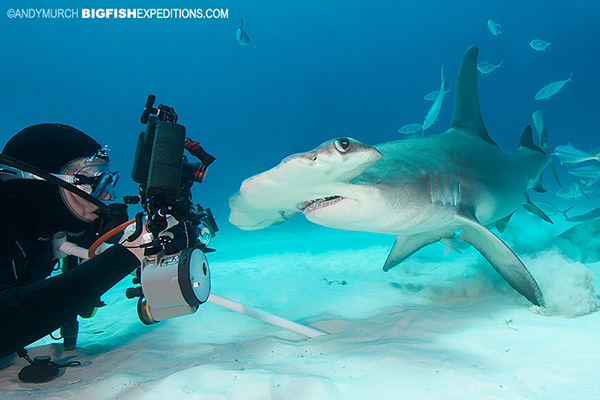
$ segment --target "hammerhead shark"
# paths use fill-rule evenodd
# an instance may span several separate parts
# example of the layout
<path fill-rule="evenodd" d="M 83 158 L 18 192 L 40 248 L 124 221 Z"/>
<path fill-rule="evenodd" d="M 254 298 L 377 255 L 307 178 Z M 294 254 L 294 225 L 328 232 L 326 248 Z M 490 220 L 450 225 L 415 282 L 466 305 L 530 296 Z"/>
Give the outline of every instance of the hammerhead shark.
<path fill-rule="evenodd" d="M 351 138 L 342 137 L 327 141 L 311 151 L 286 157 L 278 166 L 245 180 L 239 191 L 230 198 L 230 222 L 245 230 L 259 229 L 283 222 L 301 211 L 309 221 L 331 228 L 396 235 L 396 239 L 383 267 L 386 272 L 423 247 L 443 239 L 453 238 L 460 230 L 460 239 L 476 248 L 514 289 L 535 305 L 544 306 L 544 298 L 538 285 L 525 266 L 510 248 L 486 226 L 493 224 L 502 232 L 515 210 L 520 206 L 550 222 L 549 218 L 529 200 L 527 189 L 544 191 L 541 184 L 543 170 L 551 163 L 546 135 L 541 136 L 540 147 L 534 144 L 530 125 L 523 131 L 517 151 L 510 152 L 500 149 L 489 135 L 482 119 L 477 90 L 477 47 L 473 46 L 464 54 L 456 80 L 453 117 L 450 128 L 443 133 L 388 142 L 369 146 Z"/>

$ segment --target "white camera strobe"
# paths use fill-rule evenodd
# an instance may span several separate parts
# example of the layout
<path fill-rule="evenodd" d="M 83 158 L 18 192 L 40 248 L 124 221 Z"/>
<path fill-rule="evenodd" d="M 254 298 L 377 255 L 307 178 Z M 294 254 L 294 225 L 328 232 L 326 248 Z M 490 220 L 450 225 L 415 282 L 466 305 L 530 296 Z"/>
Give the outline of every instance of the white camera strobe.
<path fill-rule="evenodd" d="M 141 271 L 141 283 L 143 294 L 139 299 L 137 309 L 140 320 L 145 324 L 153 324 L 159 321 L 189 314 L 196 312 L 200 304 L 206 302 L 210 293 L 210 273 L 207 259 L 201 250 L 193 248 L 187 248 L 178 253 L 166 256 L 161 253 L 146 258 L 146 262 Z"/>

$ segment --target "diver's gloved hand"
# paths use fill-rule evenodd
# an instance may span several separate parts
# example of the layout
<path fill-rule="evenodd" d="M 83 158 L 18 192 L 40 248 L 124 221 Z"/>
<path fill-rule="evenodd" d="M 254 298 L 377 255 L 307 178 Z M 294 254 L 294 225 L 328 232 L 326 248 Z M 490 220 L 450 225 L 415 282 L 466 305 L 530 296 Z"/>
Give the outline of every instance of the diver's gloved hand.
<path fill-rule="evenodd" d="M 128 221 L 127 205 L 122 203 L 113 203 L 108 205 L 109 210 L 104 210 L 100 209 L 93 212 L 100 217 L 93 222 L 97 226 L 95 232 L 99 236 Z M 116 244 L 120 240 L 122 233 L 113 236 L 106 241 L 109 243 Z"/>
<path fill-rule="evenodd" d="M 129 250 L 131 252 L 139 259 L 141 264 L 143 261 L 145 248 L 144 245 L 153 241 L 153 235 L 146 230 L 147 219 L 145 217 L 141 220 L 142 222 L 142 226 L 141 233 L 137 237 L 133 237 L 133 236 L 137 229 L 137 223 L 131 224 L 124 230 L 123 235 L 119 243 Z M 130 238 L 134 239 L 131 241 L 127 240 Z"/>
<path fill-rule="evenodd" d="M 144 254 L 146 245 L 154 240 L 154 235 L 147 230 L 147 224 L 148 222 L 146 217 L 141 219 L 142 228 L 140 234 L 136 236 L 134 234 L 137 230 L 137 222 L 128 226 L 123 233 L 122 239 L 119 243 L 130 251 L 143 263 Z M 166 221 L 166 228 L 158 234 L 158 237 L 165 236 L 171 240 L 168 241 L 174 240 L 175 236 L 172 230 L 178 226 L 179 226 L 179 222 L 172 216 L 167 216 Z"/>

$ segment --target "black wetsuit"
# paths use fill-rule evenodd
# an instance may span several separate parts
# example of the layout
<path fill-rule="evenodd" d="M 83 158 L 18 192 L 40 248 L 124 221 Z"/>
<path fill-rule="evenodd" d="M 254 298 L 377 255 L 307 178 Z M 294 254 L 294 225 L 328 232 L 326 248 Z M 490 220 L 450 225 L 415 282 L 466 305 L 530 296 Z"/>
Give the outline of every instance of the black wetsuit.
<path fill-rule="evenodd" d="M 35 222 L 18 213 L 19 204 L 12 203 L 0 186 L 0 217 L 0 358 L 8 356 L 35 341 L 54 331 L 92 305 L 98 300 L 100 296 L 139 266 L 139 261 L 135 255 L 120 245 L 116 245 L 90 260 L 62 274 L 48 278 L 57 260 L 53 258 L 51 235 L 47 232 L 41 235 L 35 229 Z"/>

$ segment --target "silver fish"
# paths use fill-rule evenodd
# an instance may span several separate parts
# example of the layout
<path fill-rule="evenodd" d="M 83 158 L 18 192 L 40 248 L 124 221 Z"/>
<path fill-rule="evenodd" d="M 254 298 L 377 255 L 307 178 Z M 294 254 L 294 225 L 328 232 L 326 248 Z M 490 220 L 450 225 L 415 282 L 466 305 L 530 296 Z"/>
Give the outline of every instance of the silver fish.
<path fill-rule="evenodd" d="M 537 51 L 545 51 L 548 46 L 552 44 L 550 43 L 540 39 L 535 39 L 530 42 L 530 47 Z"/>
<path fill-rule="evenodd" d="M 482 61 L 477 64 L 477 68 L 481 73 L 482 75 L 487 74 L 489 74 L 497 69 L 500 69 L 506 72 L 506 71 L 502 66 L 504 60 L 503 61 L 502 59 L 498 65 L 494 65 L 490 63 L 487 61 Z"/>
<path fill-rule="evenodd" d="M 497 23 L 490 19 L 490 20 L 487 21 L 487 26 L 489 30 L 494 36 L 498 37 L 499 35 L 503 35 L 503 29 L 501 25 Z"/>
<path fill-rule="evenodd" d="M 566 80 L 553 82 L 546 85 L 536 93 L 535 97 L 534 95 L 535 100 L 549 99 L 552 96 L 558 93 L 562 89 L 564 85 L 572 80 L 573 70 Z"/>
<path fill-rule="evenodd" d="M 572 164 L 579 163 L 592 160 L 600 161 L 600 154 L 591 154 L 578 149 L 570 143 L 567 145 L 556 146 L 554 155 L 556 155 L 561 163 L 562 164 L 567 163 Z"/>
<path fill-rule="evenodd" d="M 584 194 L 579 186 L 575 184 L 571 185 L 571 186 L 564 188 L 561 189 L 556 192 L 556 196 L 566 199 L 575 199 L 584 196 Z"/>
<path fill-rule="evenodd" d="M 437 99 L 439 92 L 439 90 L 434 90 L 436 91 L 433 91 L 424 96 L 424 100 L 430 101 L 434 101 Z M 450 87 L 449 89 L 445 91 L 444 95 L 450 92 L 451 91 Z"/>
<path fill-rule="evenodd" d="M 407 135 L 410 134 L 414 133 L 422 129 L 422 125 L 417 123 L 412 123 L 402 127 L 399 129 L 399 133 Z"/>
<path fill-rule="evenodd" d="M 440 112 L 443 102 L 443 98 L 446 92 L 444 88 L 444 84 L 446 78 L 443 72 L 443 64 L 441 70 L 441 83 L 437 98 L 431 106 L 428 112 L 425 117 L 422 128 L 423 135 L 425 130 L 435 123 Z"/>
<path fill-rule="evenodd" d="M 591 179 L 596 180 L 600 177 L 600 167 L 596 166 L 586 166 L 584 167 L 576 168 L 569 170 L 568 169 L 568 173 L 579 177 Z"/>
<path fill-rule="evenodd" d="M 243 29 L 243 20 L 241 17 L 241 22 L 240 26 L 236 32 L 236 37 L 239 44 L 243 46 L 247 46 L 249 43 L 249 37 Z"/>
<path fill-rule="evenodd" d="M 578 215 L 571 217 L 570 216 L 567 220 L 571 222 L 581 222 L 586 221 L 600 217 L 600 208 L 595 208 L 595 209 L 583 214 Z"/>
<path fill-rule="evenodd" d="M 594 192 L 595 186 L 595 180 L 589 180 L 583 179 L 578 182 L 573 183 L 572 185 L 566 188 L 563 188 L 556 192 L 557 196 L 567 199 L 575 199 L 583 196 L 588 199 L 591 198 L 587 195 Z"/>
<path fill-rule="evenodd" d="M 559 208 L 548 202 L 536 202 L 536 204 L 546 215 L 551 216 L 561 214 L 568 222 L 570 219 L 566 213 L 575 207 L 573 206 L 561 211 Z"/>

